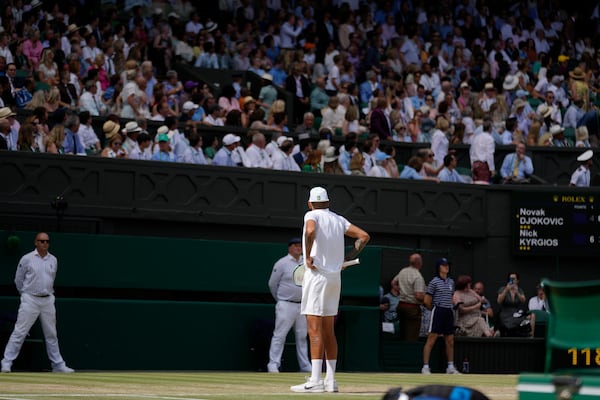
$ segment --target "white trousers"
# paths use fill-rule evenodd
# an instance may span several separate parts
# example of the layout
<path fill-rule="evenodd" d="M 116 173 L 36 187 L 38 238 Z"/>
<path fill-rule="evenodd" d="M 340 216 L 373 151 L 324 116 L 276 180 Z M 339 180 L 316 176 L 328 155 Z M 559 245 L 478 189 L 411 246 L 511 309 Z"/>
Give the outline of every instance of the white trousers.
<path fill-rule="evenodd" d="M 281 358 L 283 353 L 287 335 L 293 325 L 294 327 L 297 358 L 300 370 L 306 372 L 311 371 L 311 364 L 308 357 L 307 328 L 306 316 L 300 314 L 300 303 L 295 303 L 284 301 L 278 301 L 276 305 L 276 314 L 275 327 L 270 345 L 268 370 L 271 372 L 278 371 L 281 364 Z"/>
<path fill-rule="evenodd" d="M 64 361 L 60 353 L 59 348 L 56 327 L 56 321 L 55 298 L 53 294 L 47 297 L 38 297 L 23 293 L 21 296 L 21 302 L 19 307 L 17 320 L 13 331 L 7 344 L 5 349 L 3 362 L 8 363 L 12 363 L 17 357 L 28 333 L 32 326 L 39 316 L 45 339 L 47 354 L 54 368 L 64 365 Z"/>

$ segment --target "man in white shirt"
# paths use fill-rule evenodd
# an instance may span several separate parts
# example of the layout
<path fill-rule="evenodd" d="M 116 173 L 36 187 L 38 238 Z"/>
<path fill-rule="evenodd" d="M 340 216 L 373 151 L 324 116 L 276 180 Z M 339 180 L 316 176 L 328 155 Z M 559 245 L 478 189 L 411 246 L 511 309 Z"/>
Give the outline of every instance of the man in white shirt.
<path fill-rule="evenodd" d="M 537 295 L 530 298 L 528 305 L 529 311 L 536 310 L 544 311 L 549 312 L 549 306 L 542 286 L 540 284 L 536 285 Z"/>
<path fill-rule="evenodd" d="M 67 366 L 59 350 L 56 326 L 56 315 L 54 289 L 54 283 L 58 267 L 57 258 L 48 251 L 50 243 L 49 234 L 40 231 L 36 236 L 34 241 L 35 249 L 22 257 L 19 262 L 15 276 L 15 285 L 21 296 L 21 301 L 14 329 L 6 346 L 1 364 L 1 373 L 10 373 L 13 362 L 17 357 L 29 331 L 39 317 L 43 329 L 47 353 L 52 365 L 52 371 L 59 373 L 71 373 L 75 371 Z"/>
<path fill-rule="evenodd" d="M 278 150 L 274 152 L 272 156 L 273 162 L 273 170 L 294 171 L 300 171 L 300 168 L 296 162 L 293 158 L 291 154 L 293 150 L 294 145 L 293 141 L 288 138 L 282 141 Z"/>
<path fill-rule="evenodd" d="M 495 148 L 495 142 L 491 135 L 492 123 L 491 119 L 488 118 L 484 120 L 482 132 L 475 135 L 472 141 L 470 149 L 470 155 L 473 177 L 473 181 L 479 183 L 489 183 L 495 172 L 494 158 Z"/>
<path fill-rule="evenodd" d="M 208 112 L 203 121 L 204 124 L 212 126 L 224 126 L 224 122 L 222 116 L 222 108 L 219 106 L 215 104 L 208 109 Z"/>
<path fill-rule="evenodd" d="M 186 163 L 202 165 L 206 165 L 207 162 L 203 153 L 202 144 L 203 143 L 202 136 L 195 131 L 192 131 L 188 136 L 189 146 L 186 147 L 181 158 L 178 161 Z"/>
<path fill-rule="evenodd" d="M 186 33 L 189 35 L 193 37 L 199 33 L 203 28 L 203 26 L 200 20 L 198 12 L 194 11 L 195 12 L 192 12 L 190 16 L 190 20 L 186 23 L 185 28 Z"/>
<path fill-rule="evenodd" d="M 84 85 L 85 91 L 81 94 L 80 99 L 80 107 L 81 111 L 88 111 L 90 115 L 95 117 L 99 116 L 104 115 L 107 109 L 106 105 L 105 105 L 97 94 L 98 89 L 96 83 L 93 79 L 86 80 Z"/>
<path fill-rule="evenodd" d="M 13 63 L 13 56 L 8 46 L 9 41 L 9 37 L 7 33 L 3 31 L 4 32 L 0 32 L 0 56 L 4 56 L 4 57 L 6 61 L 6 65 Z"/>
<path fill-rule="evenodd" d="M 442 182 L 467 183 L 463 177 L 456 171 L 457 161 L 456 157 L 452 154 L 448 154 L 443 158 L 444 167 L 437 175 L 438 179 Z"/>
<path fill-rule="evenodd" d="M 337 344 L 334 329 L 334 318 L 338 314 L 341 284 L 341 274 L 344 260 L 351 260 L 356 258 L 370 240 L 369 234 L 360 228 L 352 224 L 345 218 L 329 210 L 329 199 L 327 191 L 321 187 L 311 188 L 308 203 L 310 210 L 304 215 L 303 240 L 303 247 L 305 254 L 305 271 L 302 294 L 301 313 L 306 316 L 310 341 L 311 374 L 306 383 L 290 387 L 293 392 L 339 392 L 335 377 L 337 362 Z M 344 254 L 344 236 L 356 239 L 349 253 Z M 326 371 L 325 378 L 321 380 L 324 354 L 325 355 Z"/>
<path fill-rule="evenodd" d="M 273 162 L 271 158 L 265 149 L 266 143 L 266 139 L 263 133 L 257 132 L 252 137 L 252 145 L 248 147 L 246 151 L 246 155 L 250 162 L 250 166 L 256 168 L 262 168 L 273 169 Z"/>
<path fill-rule="evenodd" d="M 303 27 L 303 23 L 301 19 L 299 19 L 296 26 L 296 16 L 290 12 L 287 16 L 286 21 L 281 27 L 280 34 L 280 49 L 294 49 L 296 45 L 297 36 L 298 37 L 302 31 Z"/>
<path fill-rule="evenodd" d="M 577 169 L 572 175 L 568 186 L 585 187 L 590 187 L 590 169 L 593 163 L 592 159 L 593 155 L 593 150 L 587 150 L 579 156 L 578 155 L 577 159 L 581 164 Z"/>
<path fill-rule="evenodd" d="M 136 142 L 137 147 L 129 152 L 128 157 L 129 159 L 142 160 L 149 160 L 152 158 L 152 154 L 150 150 L 150 147 L 152 143 L 152 140 L 149 134 L 145 132 L 142 132 L 138 134 Z"/>

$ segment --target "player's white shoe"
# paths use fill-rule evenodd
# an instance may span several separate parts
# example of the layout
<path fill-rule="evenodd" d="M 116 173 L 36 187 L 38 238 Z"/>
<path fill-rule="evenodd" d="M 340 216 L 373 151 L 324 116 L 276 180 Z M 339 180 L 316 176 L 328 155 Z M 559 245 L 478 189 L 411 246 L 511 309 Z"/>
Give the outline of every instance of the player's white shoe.
<path fill-rule="evenodd" d="M 304 383 L 299 385 L 291 386 L 290 388 L 293 392 L 304 393 L 324 393 L 325 389 L 323 381 L 321 380 L 317 382 L 313 382 L 309 379 Z"/>
<path fill-rule="evenodd" d="M 446 368 L 446 373 L 449 374 L 462 374 L 453 366 Z"/>
<path fill-rule="evenodd" d="M 75 372 L 75 370 L 63 364 L 54 368 L 53 368 L 52 372 L 59 373 L 71 373 Z"/>
<path fill-rule="evenodd" d="M 422 374 L 431 374 L 430 368 L 428 367 L 423 367 L 421 371 Z"/>
<path fill-rule="evenodd" d="M 324 384 L 325 391 L 331 393 L 335 393 L 339 392 L 337 383 L 334 379 L 333 381 L 325 381 Z"/>

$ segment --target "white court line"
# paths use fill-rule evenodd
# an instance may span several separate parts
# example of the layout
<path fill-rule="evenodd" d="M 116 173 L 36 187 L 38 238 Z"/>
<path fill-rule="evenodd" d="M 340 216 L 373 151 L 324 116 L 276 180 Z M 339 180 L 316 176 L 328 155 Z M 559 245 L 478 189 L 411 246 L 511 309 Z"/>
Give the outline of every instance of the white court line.
<path fill-rule="evenodd" d="M 31 397 L 60 397 L 58 398 L 68 397 L 132 397 L 130 398 L 141 397 L 150 399 L 165 400 L 208 400 L 200 398 L 180 397 L 168 397 L 156 395 L 148 394 L 92 394 L 88 393 L 84 394 L 74 394 L 70 393 L 68 394 L 20 394 L 20 396 L 26 396 L 26 398 L 16 397 L 11 397 L 14 395 L 0 394 L 0 400 L 30 400 Z"/>

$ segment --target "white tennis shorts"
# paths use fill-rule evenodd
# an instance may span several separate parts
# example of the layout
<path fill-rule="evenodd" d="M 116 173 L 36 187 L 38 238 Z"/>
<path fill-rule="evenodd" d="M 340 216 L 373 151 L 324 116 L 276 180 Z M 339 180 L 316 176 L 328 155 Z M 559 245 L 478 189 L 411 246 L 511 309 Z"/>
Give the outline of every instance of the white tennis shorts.
<path fill-rule="evenodd" d="M 304 277 L 302 291 L 301 314 L 305 315 L 328 316 L 334 316 L 338 314 L 340 294 L 341 294 L 341 276 L 340 272 L 327 273 L 323 273 L 317 270 L 312 270 L 307 268 Z"/>

